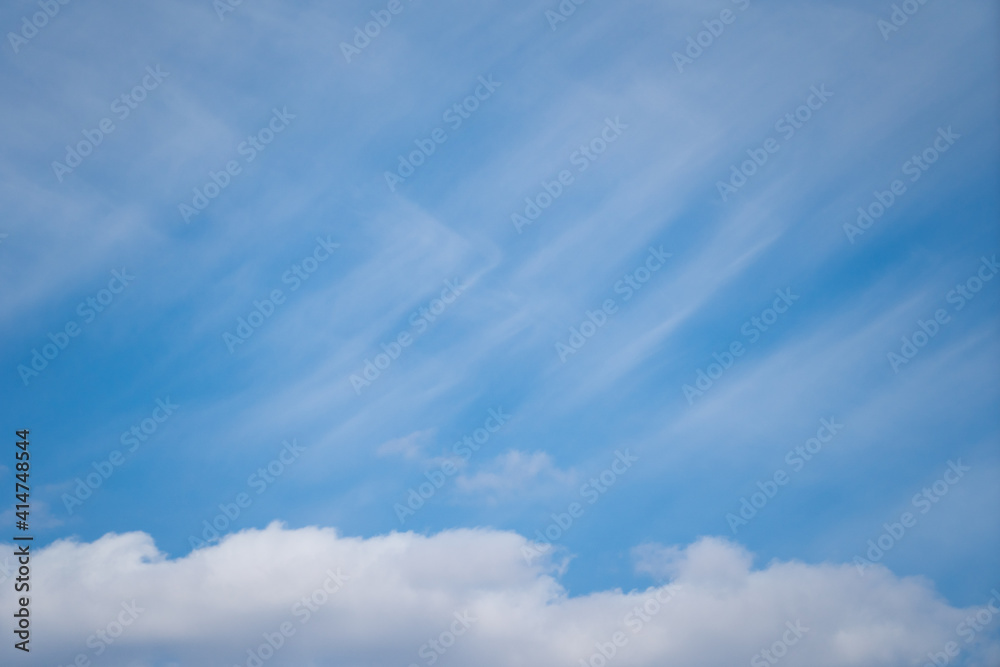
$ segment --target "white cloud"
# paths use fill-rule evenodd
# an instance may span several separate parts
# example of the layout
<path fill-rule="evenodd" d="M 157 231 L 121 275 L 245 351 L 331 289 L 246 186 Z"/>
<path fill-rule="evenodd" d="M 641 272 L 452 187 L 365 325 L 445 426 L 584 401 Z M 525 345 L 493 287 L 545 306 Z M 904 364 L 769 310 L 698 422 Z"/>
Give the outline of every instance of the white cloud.
<path fill-rule="evenodd" d="M 466 492 L 483 492 L 504 493 L 524 489 L 527 485 L 552 484 L 564 485 L 571 482 L 576 478 L 572 472 L 559 469 L 554 463 L 551 456 L 544 452 L 529 453 L 516 450 L 509 450 L 495 459 L 482 470 L 472 475 L 460 475 L 456 481 L 457 489 Z"/>
<path fill-rule="evenodd" d="M 421 458 L 423 451 L 423 445 L 434 432 L 433 428 L 427 430 L 417 431 L 403 437 L 390 440 L 377 447 L 376 454 L 380 457 L 400 456 L 406 460 L 416 460 Z"/>
<path fill-rule="evenodd" d="M 265 530 L 246 531 L 180 559 L 168 559 L 145 533 L 110 534 L 92 543 L 58 541 L 34 555 L 32 601 L 35 638 L 29 663 L 19 656 L 17 664 L 66 664 L 82 653 L 93 660 L 101 639 L 89 639 L 101 627 L 116 635 L 116 621 L 134 601 L 137 617 L 100 658 L 100 665 L 136 667 L 174 661 L 185 666 L 246 664 L 252 652 L 283 625 L 294 632 L 264 665 L 425 665 L 433 653 L 429 641 L 465 627 L 454 616 L 466 614 L 467 629 L 441 658 L 440 664 L 475 664 L 483 667 L 577 665 L 620 631 L 628 641 L 612 662 L 623 667 L 675 664 L 708 667 L 747 664 L 753 655 L 781 638 L 789 621 L 809 629 L 781 662 L 788 666 L 862 665 L 866 667 L 916 665 L 951 639 L 966 614 L 942 601 L 923 578 L 900 579 L 882 567 L 871 568 L 862 578 L 852 566 L 775 561 L 762 570 L 751 570 L 752 556 L 737 545 L 709 537 L 685 548 L 646 546 L 638 551 L 641 570 L 670 577 L 675 588 L 628 592 L 613 590 L 570 598 L 540 560 L 529 566 L 520 553 L 527 540 L 516 534 L 485 529 L 449 531 L 432 536 L 398 533 L 364 539 L 339 536 L 333 529 L 306 528 L 291 530 L 274 523 Z M 650 602 L 648 621 L 638 622 L 634 609 L 659 593 L 668 600 L 670 590 L 678 593 L 659 608 Z M 11 590 L 5 586 L 0 594 L 4 609 L 12 608 Z M 313 611 L 302 605 L 303 596 L 313 596 Z M 5 665 L 13 650 L 4 643 Z M 982 650 L 998 651 L 995 641 Z"/>

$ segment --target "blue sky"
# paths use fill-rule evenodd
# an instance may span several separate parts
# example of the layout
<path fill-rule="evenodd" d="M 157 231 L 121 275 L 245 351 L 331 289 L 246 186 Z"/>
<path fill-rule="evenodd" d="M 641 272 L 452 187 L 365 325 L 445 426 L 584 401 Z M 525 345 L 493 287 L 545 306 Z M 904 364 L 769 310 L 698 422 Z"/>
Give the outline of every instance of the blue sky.
<path fill-rule="evenodd" d="M 367 542 L 399 530 L 431 539 L 463 528 L 533 540 L 575 501 L 585 510 L 546 553 L 547 574 L 571 600 L 668 582 L 662 553 L 717 537 L 754 555 L 754 564 L 853 565 L 904 511 L 918 520 L 881 560 L 892 582 L 920 581 L 947 610 L 983 606 L 999 582 L 997 318 L 1000 280 L 989 281 L 998 248 L 997 8 L 992 2 L 927 3 L 890 33 L 892 3 L 587 2 L 554 24 L 555 1 L 432 3 L 408 0 L 348 63 L 343 47 L 386 3 L 245 2 L 220 16 L 209 0 L 169 3 L 69 3 L 28 41 L 4 40 L 0 232 L 3 424 L 31 430 L 34 453 L 33 517 L 37 545 L 94 543 L 104 536 L 144 533 L 167 560 L 191 558 L 192 540 L 243 492 L 251 501 L 221 535 L 282 523 L 290 534 L 316 526 Z M 789 480 L 735 534 L 728 517 L 781 470 Z M 106 117 L 115 127 L 69 174 L 55 166 Z M 119 450 L 124 460 L 83 503 L 67 507 L 68 494 Z M 945 320 L 913 358 L 894 369 L 890 357 L 941 309 Z M 823 419 L 844 425 L 800 470 L 785 455 L 817 435 Z M 923 515 L 913 499 L 959 461 L 968 468 Z M 591 504 L 584 488 L 626 450 L 637 459 Z M 80 330 L 37 375 L 27 374 L 33 356 L 72 321 Z M 396 506 L 443 468 L 452 474 L 405 522 Z M 743 353 L 699 396 L 684 391 L 736 342 Z M 351 383 L 402 333 L 411 341 L 369 384 Z M 510 417 L 465 459 L 453 446 L 486 425 L 492 409 Z M 391 190 L 386 179 L 403 157 L 432 144 L 435 151 Z M 239 345 L 225 342 L 273 291 L 259 327 Z M 17 1 L 0 12 L 6 34 L 39 8 Z M 851 233 L 859 208 L 893 201 L 863 234 Z M 573 353 L 560 355 L 589 314 L 602 325 Z M 711 27 L 722 31 L 689 63 L 674 58 Z M 201 212 L 184 214 L 214 176 L 220 187 Z M 741 168 L 752 175 L 723 201 L 719 185 Z M 145 421 L 148 437 L 130 452 L 121 435 Z M 531 201 L 551 201 L 529 225 L 514 222 Z M 136 638 L 135 660 L 167 660 Z M 863 664 L 917 664 L 899 652 Z M 4 489 L 14 484 L 9 460 L 1 462 Z M 928 150 L 936 161 L 915 168 L 912 159 Z"/>

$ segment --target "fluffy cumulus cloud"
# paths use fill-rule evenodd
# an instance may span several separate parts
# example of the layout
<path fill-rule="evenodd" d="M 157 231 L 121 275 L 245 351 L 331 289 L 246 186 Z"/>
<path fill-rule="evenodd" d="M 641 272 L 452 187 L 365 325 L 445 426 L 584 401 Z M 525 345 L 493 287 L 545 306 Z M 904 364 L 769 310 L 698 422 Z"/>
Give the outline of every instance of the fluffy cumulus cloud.
<path fill-rule="evenodd" d="M 900 578 L 877 566 L 861 574 L 851 566 L 777 561 L 753 570 L 752 555 L 735 543 L 706 537 L 682 549 L 647 545 L 637 551 L 639 569 L 663 579 L 645 591 L 610 590 L 569 598 L 549 562 L 524 560 L 525 539 L 515 533 L 484 529 L 447 531 L 431 536 L 397 533 L 364 539 L 345 537 L 328 528 L 289 529 L 276 523 L 263 530 L 245 531 L 179 559 L 167 558 L 145 533 L 109 534 L 93 542 L 59 541 L 36 553 L 33 563 L 34 651 L 16 664 L 49 665 L 90 664 L 112 666 L 207 665 L 478 665 L 484 667 L 610 665 L 637 667 L 671 664 L 711 667 L 754 665 L 899 667 L 925 664 L 951 641 L 960 644 L 967 664 L 987 665 L 1000 649 L 985 631 L 966 644 L 955 632 L 972 611 L 952 608 L 922 579 Z M 7 607 L 11 593 L 6 585 L 0 598 Z"/>

